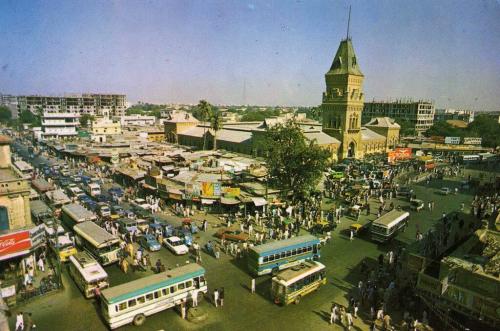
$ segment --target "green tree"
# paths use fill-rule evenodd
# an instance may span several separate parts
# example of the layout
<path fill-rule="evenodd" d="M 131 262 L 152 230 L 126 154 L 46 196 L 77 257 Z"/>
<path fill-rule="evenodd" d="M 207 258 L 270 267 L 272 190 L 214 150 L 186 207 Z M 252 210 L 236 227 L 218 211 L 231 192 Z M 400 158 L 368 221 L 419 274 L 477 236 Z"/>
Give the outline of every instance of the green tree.
<path fill-rule="evenodd" d="M 198 106 L 197 104 L 198 113 L 199 111 L 198 117 L 199 115 L 198 119 L 203 122 L 205 122 L 211 118 L 212 114 L 212 105 L 205 100 L 200 100 Z M 204 125 L 203 144 L 203 150 L 207 149 L 206 148 L 206 128 Z"/>
<path fill-rule="evenodd" d="M 447 122 L 445 121 L 439 121 L 434 123 L 432 127 L 428 129 L 425 133 L 426 136 L 444 136 L 463 137 L 465 133 L 465 130 L 457 128 L 454 127 Z"/>
<path fill-rule="evenodd" d="M 26 123 L 36 127 L 37 126 L 41 126 L 41 115 L 36 115 L 31 112 L 32 111 L 27 110 L 23 110 L 19 115 L 20 124 L 21 123 Z"/>
<path fill-rule="evenodd" d="M 416 134 L 415 126 L 411 121 L 403 119 L 396 119 L 395 122 L 401 126 L 400 133 L 401 136 L 415 136 Z"/>
<path fill-rule="evenodd" d="M 500 125 L 496 117 L 485 114 L 481 114 L 476 116 L 473 122 L 469 124 L 466 130 L 466 136 L 477 137 L 482 137 L 482 145 L 485 147 L 490 147 L 495 148 L 500 145 Z"/>
<path fill-rule="evenodd" d="M 5 124 L 11 121 L 12 115 L 11 111 L 8 107 L 1 105 L 0 106 L 0 123 L 4 123 Z"/>
<path fill-rule="evenodd" d="M 95 120 L 95 118 L 93 115 L 87 114 L 83 114 L 79 119 L 81 127 L 86 128 L 88 127 L 91 122 Z"/>
<path fill-rule="evenodd" d="M 210 127 L 214 132 L 214 137 L 213 150 L 217 150 L 217 132 L 222 129 L 223 125 L 223 120 L 220 112 L 218 111 L 212 111 L 212 113 L 210 117 Z"/>
<path fill-rule="evenodd" d="M 317 145 L 314 141 L 308 142 L 299 126 L 292 121 L 290 121 L 285 124 L 278 124 L 267 129 L 261 142 L 265 150 L 265 157 L 268 169 L 268 173 L 270 181 L 278 186 L 286 196 L 291 190 L 294 201 L 305 197 L 315 188 L 328 164 L 330 155 L 329 151 Z"/>

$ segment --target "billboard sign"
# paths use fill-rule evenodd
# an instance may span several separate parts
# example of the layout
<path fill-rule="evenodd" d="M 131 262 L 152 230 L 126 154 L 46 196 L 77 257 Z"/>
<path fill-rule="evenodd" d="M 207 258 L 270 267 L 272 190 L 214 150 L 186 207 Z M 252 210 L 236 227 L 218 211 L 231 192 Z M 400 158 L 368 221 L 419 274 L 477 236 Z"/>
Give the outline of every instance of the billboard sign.
<path fill-rule="evenodd" d="M 223 187 L 223 192 L 225 197 L 236 197 L 240 196 L 240 188 L 236 187 Z"/>
<path fill-rule="evenodd" d="M 482 143 L 482 138 L 480 137 L 464 137 L 463 140 L 463 144 L 472 145 L 481 145 Z"/>
<path fill-rule="evenodd" d="M 395 148 L 394 153 L 395 151 L 395 156 L 396 160 L 402 160 L 411 159 L 412 155 L 412 148 Z"/>
<path fill-rule="evenodd" d="M 201 195 L 204 197 L 220 197 L 221 193 L 221 184 L 217 182 L 202 182 L 201 185 Z"/>
<path fill-rule="evenodd" d="M 445 144 L 460 144 L 460 142 L 461 138 L 459 137 L 445 137 Z"/>
<path fill-rule="evenodd" d="M 30 231 L 20 231 L 22 232 L 11 233 L 0 237 L 0 257 L 27 250 L 31 248 Z"/>

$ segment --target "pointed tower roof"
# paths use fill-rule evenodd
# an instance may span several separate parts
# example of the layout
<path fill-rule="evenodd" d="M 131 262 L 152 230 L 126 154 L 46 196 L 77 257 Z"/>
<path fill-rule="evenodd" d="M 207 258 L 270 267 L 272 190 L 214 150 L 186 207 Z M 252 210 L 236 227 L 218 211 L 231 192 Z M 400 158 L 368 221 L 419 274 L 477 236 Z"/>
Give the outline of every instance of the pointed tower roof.
<path fill-rule="evenodd" d="M 342 40 L 337 51 L 330 69 L 327 75 L 329 74 L 333 75 L 340 74 L 350 74 L 354 75 L 363 76 L 358 64 L 357 58 L 355 54 L 351 39 L 347 37 L 347 39 Z"/>

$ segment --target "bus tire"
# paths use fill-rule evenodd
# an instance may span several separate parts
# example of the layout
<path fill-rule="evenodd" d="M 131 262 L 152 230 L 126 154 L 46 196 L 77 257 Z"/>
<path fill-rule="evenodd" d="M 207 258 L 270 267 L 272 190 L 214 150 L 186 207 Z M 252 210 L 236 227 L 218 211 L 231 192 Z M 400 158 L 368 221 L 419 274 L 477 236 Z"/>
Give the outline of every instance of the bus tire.
<path fill-rule="evenodd" d="M 294 304 L 298 305 L 300 303 L 301 297 L 299 294 L 295 299 L 294 302 Z"/>
<path fill-rule="evenodd" d="M 279 271 L 279 268 L 278 267 L 274 267 L 271 272 L 271 274 L 273 277 L 277 275 Z"/>
<path fill-rule="evenodd" d="M 133 320 L 133 324 L 136 326 L 140 326 L 143 325 L 146 319 L 146 316 L 143 314 L 139 314 L 135 316 Z"/>

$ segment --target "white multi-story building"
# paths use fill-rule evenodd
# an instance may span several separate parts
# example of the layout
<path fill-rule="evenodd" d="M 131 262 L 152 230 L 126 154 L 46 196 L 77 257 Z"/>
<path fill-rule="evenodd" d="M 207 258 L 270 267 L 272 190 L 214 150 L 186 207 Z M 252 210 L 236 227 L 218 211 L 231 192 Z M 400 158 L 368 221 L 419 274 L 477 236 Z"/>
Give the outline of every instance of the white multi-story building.
<path fill-rule="evenodd" d="M 138 115 L 126 115 L 128 116 L 114 117 L 114 120 L 119 120 L 121 124 L 122 127 L 133 126 L 150 126 L 155 125 L 156 120 L 156 116 Z"/>
<path fill-rule="evenodd" d="M 17 97 L 12 95 L 10 95 L 0 94 L 0 105 L 3 105 L 10 109 L 12 115 L 12 119 L 17 119 L 18 117 L 18 106 Z"/>
<path fill-rule="evenodd" d="M 103 116 L 121 116 L 125 115 L 127 104 L 125 95 L 109 94 L 77 94 L 60 97 L 42 96 L 17 96 L 18 112 L 28 110 L 33 113 L 56 112 L 77 113 L 81 115 L 85 114 Z"/>
<path fill-rule="evenodd" d="M 77 128 L 80 124 L 79 122 L 80 114 L 74 113 L 64 113 L 44 112 L 42 119 L 42 124 L 41 139 L 45 140 L 48 139 L 54 139 L 71 137 L 78 135 Z"/>

